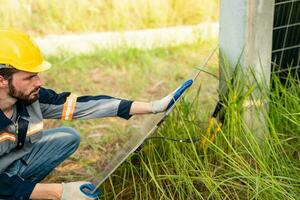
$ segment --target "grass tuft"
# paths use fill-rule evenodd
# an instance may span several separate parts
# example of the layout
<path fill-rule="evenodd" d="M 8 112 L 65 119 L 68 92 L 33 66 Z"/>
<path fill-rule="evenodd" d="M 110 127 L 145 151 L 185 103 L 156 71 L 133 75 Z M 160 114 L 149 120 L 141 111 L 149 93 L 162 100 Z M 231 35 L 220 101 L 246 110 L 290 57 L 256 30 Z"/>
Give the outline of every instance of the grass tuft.
<path fill-rule="evenodd" d="M 216 136 L 216 140 L 209 145 L 205 152 L 197 142 L 192 144 L 180 143 L 169 141 L 150 140 L 141 152 L 134 155 L 110 177 L 111 184 L 104 184 L 104 194 L 100 199 L 113 199 L 112 190 L 120 192 L 118 199 L 252 199 L 298 199 L 300 194 L 299 151 L 299 135 L 300 131 L 299 122 L 299 86 L 297 81 L 290 77 L 284 86 L 276 76 L 272 77 L 272 92 L 266 91 L 269 103 L 268 107 L 259 107 L 260 111 L 264 109 L 269 110 L 269 114 L 265 116 L 268 129 L 264 134 L 263 143 L 256 135 L 253 130 L 245 120 L 245 114 L 249 109 L 244 106 L 245 101 L 250 97 L 257 86 L 249 87 L 249 81 L 245 79 L 245 73 L 235 73 L 235 82 L 230 82 L 228 96 L 225 102 L 226 117 L 222 129 Z M 191 100 L 191 96 L 181 103 L 159 130 L 156 135 L 174 138 L 204 137 L 205 127 L 197 122 L 202 120 L 199 111 L 199 104 L 190 104 L 204 97 L 200 94 L 195 93 L 194 99 Z M 120 189 L 120 180 L 126 180 L 128 187 L 125 191 Z M 132 173 L 123 174 L 130 169 L 135 169 Z"/>

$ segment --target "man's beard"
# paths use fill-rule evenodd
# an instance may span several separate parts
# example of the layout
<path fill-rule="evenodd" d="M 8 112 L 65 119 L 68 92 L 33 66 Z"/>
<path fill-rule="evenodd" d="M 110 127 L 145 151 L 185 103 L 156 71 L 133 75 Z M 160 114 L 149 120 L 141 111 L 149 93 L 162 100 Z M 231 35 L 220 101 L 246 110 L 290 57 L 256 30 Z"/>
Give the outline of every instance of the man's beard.
<path fill-rule="evenodd" d="M 13 85 L 11 80 L 8 81 L 9 90 L 8 94 L 12 97 L 18 100 L 20 100 L 24 102 L 24 103 L 29 105 L 30 104 L 31 104 L 37 100 L 38 100 L 39 96 L 38 95 L 36 96 L 30 97 L 30 95 L 38 91 L 39 89 L 39 87 L 34 89 L 35 90 L 33 90 L 28 94 L 24 94 L 23 92 L 19 91 L 17 91 L 15 87 Z"/>

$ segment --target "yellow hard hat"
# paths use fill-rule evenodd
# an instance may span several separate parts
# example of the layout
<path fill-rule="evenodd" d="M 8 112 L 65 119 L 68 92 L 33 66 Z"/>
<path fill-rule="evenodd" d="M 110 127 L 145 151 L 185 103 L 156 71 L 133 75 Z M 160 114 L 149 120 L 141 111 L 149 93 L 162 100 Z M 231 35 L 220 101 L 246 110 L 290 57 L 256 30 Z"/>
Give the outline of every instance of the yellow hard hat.
<path fill-rule="evenodd" d="M 50 68 L 51 64 L 43 59 L 40 50 L 37 45 L 33 42 L 27 34 L 21 31 L 16 30 L 12 29 L 0 29 L 0 64 L 7 65 L 5 66 L 10 66 L 19 70 L 30 72 L 34 72 L 35 73 L 44 71 Z"/>

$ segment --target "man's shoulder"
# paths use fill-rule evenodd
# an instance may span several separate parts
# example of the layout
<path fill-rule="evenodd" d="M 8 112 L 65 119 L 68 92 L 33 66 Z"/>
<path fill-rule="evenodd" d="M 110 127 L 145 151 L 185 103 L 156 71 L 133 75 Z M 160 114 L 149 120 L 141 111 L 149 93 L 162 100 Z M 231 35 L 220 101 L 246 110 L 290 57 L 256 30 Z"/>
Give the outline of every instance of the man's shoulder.
<path fill-rule="evenodd" d="M 48 104 L 52 104 L 56 105 L 63 104 L 65 103 L 66 99 L 70 94 L 70 92 L 67 92 L 57 93 L 53 90 L 52 89 L 40 88 L 39 95 L 39 103 Z"/>

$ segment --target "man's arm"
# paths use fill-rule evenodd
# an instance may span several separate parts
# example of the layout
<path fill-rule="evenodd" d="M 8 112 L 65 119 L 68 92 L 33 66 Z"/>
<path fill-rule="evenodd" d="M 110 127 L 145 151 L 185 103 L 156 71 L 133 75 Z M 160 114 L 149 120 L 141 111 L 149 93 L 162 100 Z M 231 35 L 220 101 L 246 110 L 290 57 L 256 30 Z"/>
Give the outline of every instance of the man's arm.
<path fill-rule="evenodd" d="M 150 103 L 135 101 L 127 100 L 104 95 L 92 96 L 82 96 L 78 97 L 75 95 L 66 92 L 58 94 L 52 90 L 43 88 L 41 88 L 40 92 L 40 96 L 39 100 L 42 112 L 44 118 L 50 118 L 66 120 L 79 119 L 88 119 L 106 117 L 110 117 L 117 116 L 125 119 L 129 119 L 133 115 L 138 114 L 142 114 L 157 113 L 166 111 L 174 102 L 174 100 L 178 99 L 185 90 L 192 84 L 193 80 L 188 80 L 168 95 L 163 98 L 159 100 L 148 102 Z"/>
<path fill-rule="evenodd" d="M 77 96 L 71 93 L 67 92 L 61 93 L 57 93 L 54 91 L 49 89 L 41 88 L 40 91 L 40 96 L 39 100 L 40 106 L 42 113 L 44 119 L 60 119 L 64 120 L 81 119 L 91 119 L 107 117 L 120 117 L 125 119 L 129 119 L 131 117 L 130 112 L 132 101 L 113 97 L 104 95 L 90 96 Z"/>
<path fill-rule="evenodd" d="M 80 182 L 74 182 L 58 184 L 56 183 L 49 184 L 43 183 L 37 184 L 32 193 L 30 197 L 30 199 L 34 200 L 35 199 L 42 199 L 61 200 L 70 200 L 74 199 L 79 200 L 93 200 L 94 198 L 87 196 L 81 192 L 80 187 L 81 185 L 86 184 L 90 184 L 92 183 L 79 181 Z"/>

